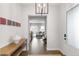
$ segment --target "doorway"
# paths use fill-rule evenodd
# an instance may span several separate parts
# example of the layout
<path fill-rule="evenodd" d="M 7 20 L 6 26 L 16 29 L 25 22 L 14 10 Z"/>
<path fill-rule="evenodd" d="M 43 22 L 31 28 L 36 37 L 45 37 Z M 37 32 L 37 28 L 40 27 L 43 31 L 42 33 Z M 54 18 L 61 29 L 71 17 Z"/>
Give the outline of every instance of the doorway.
<path fill-rule="evenodd" d="M 29 22 L 29 39 L 30 37 L 29 44 L 29 55 L 35 55 L 40 54 L 46 51 L 47 41 L 47 35 L 46 31 L 47 31 L 46 27 L 47 21 L 46 22 L 47 16 L 30 16 L 28 17 L 29 21 L 28 24 Z"/>

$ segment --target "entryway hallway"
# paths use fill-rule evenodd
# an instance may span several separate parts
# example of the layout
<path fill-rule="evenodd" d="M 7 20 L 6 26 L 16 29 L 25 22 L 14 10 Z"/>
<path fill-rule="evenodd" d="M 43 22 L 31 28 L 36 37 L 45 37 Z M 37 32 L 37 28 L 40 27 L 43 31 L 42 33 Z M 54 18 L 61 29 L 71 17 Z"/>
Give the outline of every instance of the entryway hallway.
<path fill-rule="evenodd" d="M 35 55 L 35 56 L 45 56 L 48 55 L 48 56 L 61 56 L 61 54 L 57 54 L 57 53 L 56 54 L 55 53 L 52 52 L 52 53 L 46 51 L 46 45 L 44 43 L 43 39 L 37 39 L 36 37 L 34 37 L 30 45 L 30 48 L 28 54 L 29 56 L 34 56 Z M 52 54 L 52 53 L 54 53 Z"/>
<path fill-rule="evenodd" d="M 38 39 L 35 37 L 34 37 L 30 45 L 29 55 L 33 55 L 36 54 L 34 55 L 40 54 L 46 51 L 46 47 L 44 45 L 43 39 Z"/>

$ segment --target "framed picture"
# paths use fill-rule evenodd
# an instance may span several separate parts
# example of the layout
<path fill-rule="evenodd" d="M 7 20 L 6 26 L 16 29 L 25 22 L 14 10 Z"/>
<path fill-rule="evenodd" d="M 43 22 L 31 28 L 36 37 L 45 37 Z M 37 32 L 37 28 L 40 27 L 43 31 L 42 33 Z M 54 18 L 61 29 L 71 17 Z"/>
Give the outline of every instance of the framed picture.
<path fill-rule="evenodd" d="M 6 19 L 1 17 L 0 18 L 0 24 L 6 25 Z"/>
<path fill-rule="evenodd" d="M 10 25 L 12 25 L 12 21 L 11 20 L 7 20 L 7 24 Z"/>
<path fill-rule="evenodd" d="M 13 26 L 16 26 L 16 22 L 14 20 L 13 22 Z"/>
<path fill-rule="evenodd" d="M 18 25 L 19 28 L 21 26 L 19 22 Z"/>
<path fill-rule="evenodd" d="M 19 26 L 17 21 L 16 24 L 17 28 Z"/>
<path fill-rule="evenodd" d="M 19 24 L 19 28 L 21 26 L 20 22 Z"/>
<path fill-rule="evenodd" d="M 19 27 L 21 26 L 21 24 L 17 22 L 9 20 L 7 20 L 7 25 L 9 25 Z"/>

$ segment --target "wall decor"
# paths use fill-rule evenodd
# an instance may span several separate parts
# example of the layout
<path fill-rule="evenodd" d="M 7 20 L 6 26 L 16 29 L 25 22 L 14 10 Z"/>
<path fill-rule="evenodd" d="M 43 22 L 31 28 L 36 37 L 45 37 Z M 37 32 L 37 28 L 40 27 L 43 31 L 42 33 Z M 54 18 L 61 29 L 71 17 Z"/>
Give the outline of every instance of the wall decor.
<path fill-rule="evenodd" d="M 15 22 L 13 20 L 13 26 L 15 26 Z"/>
<path fill-rule="evenodd" d="M 15 26 L 17 26 L 17 22 L 15 22 Z"/>
<path fill-rule="evenodd" d="M 10 25 L 11 25 L 11 20 L 7 20 L 7 24 Z"/>
<path fill-rule="evenodd" d="M 22 25 L 19 23 L 17 23 L 17 26 L 20 27 Z"/>
<path fill-rule="evenodd" d="M 7 23 L 8 25 L 20 27 L 22 25 L 19 23 L 14 21 L 8 20 L 7 19 Z"/>
<path fill-rule="evenodd" d="M 17 23 L 17 26 L 19 26 L 19 23 Z"/>
<path fill-rule="evenodd" d="M 14 26 L 14 21 L 11 21 L 11 25 Z"/>
<path fill-rule="evenodd" d="M 16 22 L 2 17 L 0 17 L 0 24 L 13 26 L 20 27 L 22 25 L 18 22 Z"/>
<path fill-rule="evenodd" d="M 0 18 L 0 24 L 6 25 L 6 19 L 1 17 Z"/>
<path fill-rule="evenodd" d="M 16 26 L 18 26 L 18 23 L 16 21 Z"/>
<path fill-rule="evenodd" d="M 20 22 L 19 24 L 19 28 L 21 26 Z"/>

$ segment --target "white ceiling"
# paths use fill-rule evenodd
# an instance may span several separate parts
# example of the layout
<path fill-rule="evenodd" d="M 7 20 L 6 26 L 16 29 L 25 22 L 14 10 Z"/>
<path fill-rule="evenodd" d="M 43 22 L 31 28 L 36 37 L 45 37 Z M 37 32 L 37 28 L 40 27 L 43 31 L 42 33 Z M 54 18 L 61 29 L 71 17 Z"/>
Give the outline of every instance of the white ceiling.
<path fill-rule="evenodd" d="M 63 5 L 70 4 L 74 4 L 72 3 L 49 3 L 47 4 L 58 5 Z M 34 5 L 36 3 L 18 3 L 22 6 L 28 6 L 33 4 Z"/>

